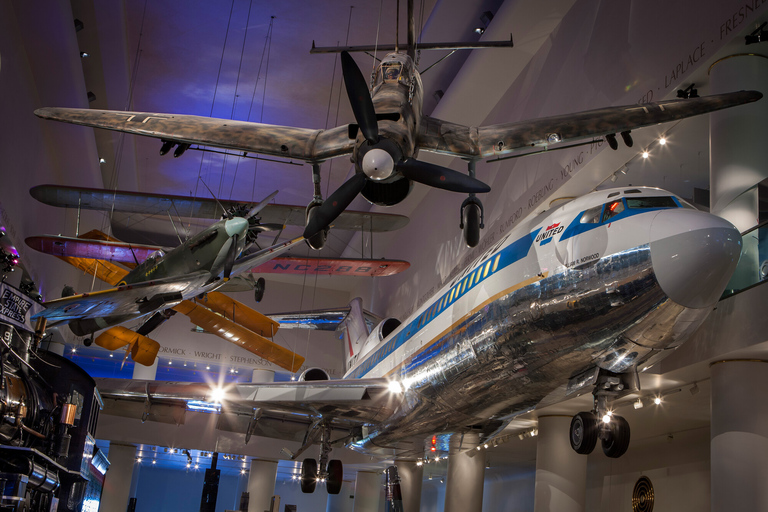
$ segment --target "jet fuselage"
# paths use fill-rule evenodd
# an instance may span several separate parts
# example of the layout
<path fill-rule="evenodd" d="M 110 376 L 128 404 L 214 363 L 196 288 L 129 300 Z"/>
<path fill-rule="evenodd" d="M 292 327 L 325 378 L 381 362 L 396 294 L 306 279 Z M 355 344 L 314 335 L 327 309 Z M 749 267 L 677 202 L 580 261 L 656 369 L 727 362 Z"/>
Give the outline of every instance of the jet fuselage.
<path fill-rule="evenodd" d="M 679 345 L 699 326 L 722 294 L 740 256 L 741 236 L 733 226 L 718 217 L 696 210 L 666 191 L 647 188 L 626 188 L 595 192 L 521 223 L 460 274 L 380 343 L 351 361 L 345 378 L 387 377 L 400 382 L 405 392 L 403 404 L 389 420 L 372 428 L 366 437 L 350 446 L 363 451 L 389 454 L 408 445 L 399 442 L 443 432 L 458 432 L 481 424 L 489 431 L 502 427 L 513 416 L 565 398 L 564 386 L 570 378 L 595 366 L 616 373 L 643 371 Z"/>

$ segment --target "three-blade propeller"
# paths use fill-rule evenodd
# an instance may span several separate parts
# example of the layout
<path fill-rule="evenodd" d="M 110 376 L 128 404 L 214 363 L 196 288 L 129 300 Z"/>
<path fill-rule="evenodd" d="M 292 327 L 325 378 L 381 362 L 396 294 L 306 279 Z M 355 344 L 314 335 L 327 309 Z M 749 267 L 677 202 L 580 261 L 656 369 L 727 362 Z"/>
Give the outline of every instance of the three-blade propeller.
<path fill-rule="evenodd" d="M 343 212 L 366 185 L 368 178 L 366 174 L 372 175 L 381 171 L 382 179 L 386 178 L 391 170 L 401 174 L 407 179 L 433 187 L 455 192 L 472 193 L 484 193 L 490 191 L 490 186 L 472 177 L 445 167 L 417 160 L 408 156 L 394 155 L 388 149 L 392 148 L 392 144 L 381 144 L 377 119 L 372 99 L 365 78 L 354 60 L 348 52 L 341 52 L 342 71 L 349 101 L 359 128 L 369 146 L 367 154 L 368 162 L 363 161 L 364 173 L 358 172 L 343 184 L 315 209 L 306 226 L 303 236 L 309 238 L 326 228 Z M 365 166 L 372 166 L 371 173 Z"/>

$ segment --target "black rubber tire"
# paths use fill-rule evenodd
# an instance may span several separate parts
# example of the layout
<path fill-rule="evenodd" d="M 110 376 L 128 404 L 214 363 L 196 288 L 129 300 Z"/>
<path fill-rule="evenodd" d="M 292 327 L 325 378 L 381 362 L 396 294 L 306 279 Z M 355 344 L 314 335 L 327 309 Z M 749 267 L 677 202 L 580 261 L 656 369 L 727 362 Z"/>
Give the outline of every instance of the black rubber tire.
<path fill-rule="evenodd" d="M 328 475 L 326 483 L 326 487 L 328 494 L 333 494 L 335 495 L 340 493 L 343 481 L 343 465 L 341 461 L 336 459 L 333 459 L 328 462 L 327 471 Z"/>
<path fill-rule="evenodd" d="M 602 444 L 602 448 L 605 455 L 611 458 L 619 458 L 627 451 L 630 440 L 630 428 L 628 422 L 621 416 L 613 415 L 609 424 L 609 429 L 608 434 L 605 438 L 601 440 Z"/>
<path fill-rule="evenodd" d="M 88 347 L 92 345 L 94 341 L 94 337 L 92 336 L 90 336 L 83 339 L 83 345 L 86 347 Z"/>
<path fill-rule="evenodd" d="M 254 296 L 255 302 L 260 303 L 263 298 L 265 291 L 265 278 L 261 277 L 257 279 L 257 280 L 254 286 Z"/>
<path fill-rule="evenodd" d="M 308 238 L 306 240 L 307 245 L 312 249 L 317 251 L 321 250 L 324 246 L 327 239 L 328 229 L 321 229 L 320 231 Z M 314 212 L 319 204 L 310 209 L 306 213 L 306 221 L 308 224 L 314 213 Z"/>
<path fill-rule="evenodd" d="M 569 434 L 570 443 L 573 450 L 580 454 L 590 454 L 594 449 L 597 442 L 599 431 L 598 421 L 596 415 L 591 412 L 580 412 L 574 416 L 571 422 Z"/>
<path fill-rule="evenodd" d="M 463 217 L 463 233 L 466 245 L 471 248 L 478 246 L 480 235 L 480 208 L 477 204 L 469 203 L 465 207 L 462 213 Z"/>
<path fill-rule="evenodd" d="M 300 479 L 301 492 L 306 493 L 312 493 L 315 491 L 317 480 L 317 460 L 310 458 L 305 458 L 301 466 Z"/>

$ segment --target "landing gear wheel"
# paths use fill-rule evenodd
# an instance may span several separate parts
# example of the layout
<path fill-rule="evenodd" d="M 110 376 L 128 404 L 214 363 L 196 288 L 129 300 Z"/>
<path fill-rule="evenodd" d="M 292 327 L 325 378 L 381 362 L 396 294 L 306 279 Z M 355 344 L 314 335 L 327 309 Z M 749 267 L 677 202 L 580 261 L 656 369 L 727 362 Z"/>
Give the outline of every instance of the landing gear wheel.
<path fill-rule="evenodd" d="M 613 458 L 619 458 L 627 451 L 630 439 L 630 428 L 628 423 L 622 416 L 613 415 L 609 424 L 607 435 L 601 440 L 602 444 L 602 448 L 606 456 Z"/>
<path fill-rule="evenodd" d="M 265 280 L 263 277 L 259 277 L 254 286 L 254 296 L 255 302 L 260 303 L 263 298 L 265 291 Z"/>
<path fill-rule="evenodd" d="M 343 481 L 343 466 L 341 460 L 333 459 L 328 462 L 327 469 L 328 474 L 326 484 L 326 489 L 329 494 L 339 494 L 340 492 Z"/>
<path fill-rule="evenodd" d="M 480 222 L 481 214 L 479 205 L 473 203 L 469 203 L 463 209 L 462 221 L 463 227 L 463 233 L 466 245 L 471 248 L 478 246 L 480 235 Z"/>
<path fill-rule="evenodd" d="M 580 412 L 573 417 L 570 427 L 570 443 L 573 450 L 580 454 L 589 454 L 594 450 L 598 437 L 599 430 L 597 416 L 591 412 Z"/>
<path fill-rule="evenodd" d="M 320 251 L 324 247 L 329 230 L 328 228 L 322 229 L 314 235 L 306 239 L 307 245 L 314 250 Z M 316 208 L 322 204 L 313 202 L 307 208 L 305 216 L 306 216 L 306 223 L 309 223 L 315 213 Z"/>
<path fill-rule="evenodd" d="M 84 346 L 88 347 L 92 345 L 94 341 L 94 340 L 93 336 L 88 337 L 84 338 L 83 343 Z"/>
<path fill-rule="evenodd" d="M 310 458 L 305 458 L 302 464 L 300 475 L 300 485 L 302 493 L 313 493 L 315 490 L 317 479 L 317 460 Z"/>

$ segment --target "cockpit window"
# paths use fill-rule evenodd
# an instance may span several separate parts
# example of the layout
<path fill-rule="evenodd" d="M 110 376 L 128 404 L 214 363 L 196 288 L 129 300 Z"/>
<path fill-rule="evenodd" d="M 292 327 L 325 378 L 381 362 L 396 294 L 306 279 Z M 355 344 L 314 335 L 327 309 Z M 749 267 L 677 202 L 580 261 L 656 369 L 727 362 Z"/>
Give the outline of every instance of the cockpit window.
<path fill-rule="evenodd" d="M 157 250 L 150 254 L 150 256 L 146 259 L 156 259 L 161 258 L 165 255 L 164 251 L 160 250 Z"/>
<path fill-rule="evenodd" d="M 385 82 L 397 81 L 400 75 L 402 64 L 395 62 L 393 63 L 386 63 L 382 64 L 382 69 Z"/>
<path fill-rule="evenodd" d="M 645 209 L 650 208 L 676 208 L 679 206 L 671 196 L 660 196 L 656 197 L 644 197 L 626 198 L 627 206 L 629 208 Z"/>
<path fill-rule="evenodd" d="M 600 216 L 602 209 L 602 205 L 600 205 L 587 210 L 582 214 L 580 221 L 581 224 L 587 224 L 598 223 L 600 220 Z"/>
<path fill-rule="evenodd" d="M 601 222 L 605 222 L 625 210 L 624 206 L 623 201 L 620 199 L 607 204 L 603 212 L 602 218 Z"/>

